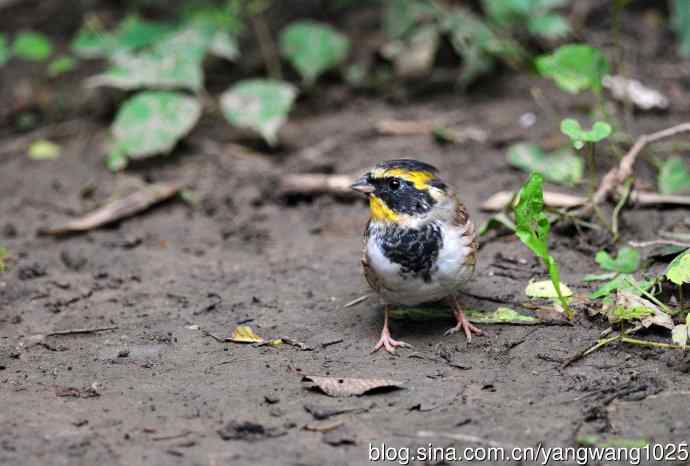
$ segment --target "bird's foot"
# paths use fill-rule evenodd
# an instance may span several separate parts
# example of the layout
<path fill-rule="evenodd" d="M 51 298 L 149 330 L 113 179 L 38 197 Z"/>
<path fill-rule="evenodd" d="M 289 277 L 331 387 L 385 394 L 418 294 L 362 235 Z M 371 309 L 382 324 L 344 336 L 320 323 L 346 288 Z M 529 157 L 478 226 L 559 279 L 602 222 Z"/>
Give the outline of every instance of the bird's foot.
<path fill-rule="evenodd" d="M 371 353 L 375 352 L 382 348 L 389 353 L 395 353 L 395 348 L 400 347 L 410 348 L 413 346 L 405 342 L 393 339 L 388 331 L 384 329 L 378 342 L 372 350 Z"/>
<path fill-rule="evenodd" d="M 482 331 L 471 323 L 469 321 L 465 316 L 463 311 L 456 312 L 457 325 L 444 333 L 445 336 L 449 336 L 463 330 L 466 336 L 468 343 L 471 342 L 472 336 L 473 334 L 478 335 L 482 335 Z"/>

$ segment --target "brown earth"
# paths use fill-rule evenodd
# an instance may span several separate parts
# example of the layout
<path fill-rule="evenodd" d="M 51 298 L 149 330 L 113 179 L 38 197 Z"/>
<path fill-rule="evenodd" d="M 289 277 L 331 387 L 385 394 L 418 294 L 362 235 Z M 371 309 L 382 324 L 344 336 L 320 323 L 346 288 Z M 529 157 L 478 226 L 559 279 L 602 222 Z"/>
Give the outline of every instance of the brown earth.
<path fill-rule="evenodd" d="M 210 118 L 170 158 L 133 166 L 125 175 L 114 176 L 104 167 L 102 155 L 108 122 L 84 115 L 54 136 L 65 148 L 60 160 L 39 162 L 28 159 L 22 149 L 0 154 L 0 241 L 10 252 L 9 270 L 0 276 L 0 464 L 43 465 L 63 464 L 366 465 L 370 442 L 394 447 L 503 445 L 528 446 L 574 446 L 578 436 L 591 433 L 652 440 L 659 443 L 687 441 L 690 436 L 689 356 L 679 352 L 612 345 L 564 369 L 561 362 L 593 343 L 608 324 L 580 309 L 573 326 L 484 326 L 485 334 L 467 345 L 463 336 L 442 337 L 451 321 L 393 321 L 392 333 L 414 345 L 414 350 L 369 355 L 382 323 L 381 307 L 373 298 L 351 309 L 342 306 L 368 291 L 360 270 L 361 235 L 368 213 L 363 202 L 328 197 L 284 200 L 274 194 L 280 174 L 308 170 L 358 173 L 384 158 L 415 157 L 434 164 L 455 187 L 479 225 L 489 217 L 477 207 L 497 190 L 518 188 L 527 176 L 505 164 L 505 143 L 519 137 L 541 142 L 557 138 L 558 120 L 578 108 L 545 81 L 511 71 L 463 94 L 452 90 L 414 99 L 386 100 L 330 86 L 324 104 L 318 95 L 304 99 L 285 130 L 286 147 L 274 154 L 246 154 L 230 144 L 225 124 Z M 112 195 L 135 187 L 141 180 L 187 179 L 200 201 L 195 207 L 175 199 L 112 227 L 62 239 L 38 236 L 37 230 L 89 210 Z M 545 273 L 521 243 L 510 236 L 483 243 L 476 278 L 467 286 L 466 304 L 484 310 L 521 303 L 526 282 Z M 671 53 L 639 52 L 630 72 L 667 92 L 681 92 L 671 113 L 635 117 L 633 129 L 636 135 L 689 120 L 688 78 L 658 76 L 659 66 L 681 68 Z M 440 146 L 429 136 L 381 136 L 372 129 L 382 118 L 420 119 L 453 117 L 459 127 L 473 125 L 487 132 L 489 141 Z M 583 294 L 592 288 L 581 281 L 585 274 L 599 271 L 592 254 L 606 243 L 600 238 L 558 229 L 551 243 L 565 282 Z M 655 239 L 659 230 L 687 231 L 690 223 L 687 209 L 635 209 L 622 212 L 623 241 Z M 405 389 L 344 399 L 330 398 L 301 381 L 303 375 L 383 377 L 404 382 Z M 217 342 L 198 328 L 224 337 L 241 322 L 267 338 L 288 337 L 311 347 L 311 351 L 292 346 L 262 347 Z M 321 422 L 342 421 L 340 426 L 328 433 L 304 430 L 315 422 L 315 409 L 356 409 Z M 95 334 L 34 337 L 61 329 L 117 327 Z M 298 154 L 328 138 L 335 146 L 314 161 Z M 529 91 L 538 84 L 558 118 L 536 103 Z M 517 122 L 526 111 L 536 114 L 536 125 L 523 130 Z M 668 340 L 668 333 L 651 331 L 641 336 Z M 9 144 L 19 136 L 6 130 L 0 144 Z M 651 167 L 642 165 L 640 172 L 653 182 Z M 479 437 L 478 444 L 462 436 Z"/>

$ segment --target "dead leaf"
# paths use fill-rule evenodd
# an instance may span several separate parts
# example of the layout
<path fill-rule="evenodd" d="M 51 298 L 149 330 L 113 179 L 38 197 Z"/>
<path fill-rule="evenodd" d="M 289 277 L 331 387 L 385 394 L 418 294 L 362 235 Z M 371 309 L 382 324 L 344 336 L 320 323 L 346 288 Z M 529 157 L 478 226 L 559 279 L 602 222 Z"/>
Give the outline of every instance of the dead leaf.
<path fill-rule="evenodd" d="M 240 440 L 252 442 L 285 435 L 287 432 L 283 429 L 276 427 L 268 427 L 258 423 L 250 421 L 240 421 L 230 420 L 223 427 L 217 431 L 222 440 Z"/>
<path fill-rule="evenodd" d="M 643 110 L 660 109 L 667 109 L 669 106 L 669 99 L 658 91 L 643 85 L 639 80 L 631 79 L 618 75 L 614 76 L 608 75 L 602 79 L 603 87 L 610 91 L 614 99 L 625 102 L 627 101 L 631 102 L 638 108 Z"/>
<path fill-rule="evenodd" d="M 328 406 L 313 404 L 305 404 L 304 406 L 305 410 L 313 416 L 317 420 L 324 420 L 337 415 L 348 413 L 361 413 L 366 412 L 371 408 L 367 407 L 360 408 L 356 407 Z"/>
<path fill-rule="evenodd" d="M 88 231 L 123 219 L 144 211 L 153 205 L 174 196 L 181 188 L 181 183 L 172 182 L 168 183 L 162 183 L 150 184 L 139 190 L 123 198 L 115 200 L 92 212 L 80 218 L 73 220 L 62 225 L 39 230 L 39 234 L 50 235 L 63 235 L 71 233 Z"/>
<path fill-rule="evenodd" d="M 343 420 L 335 420 L 337 421 L 319 422 L 313 422 L 305 425 L 304 430 L 315 432 L 328 432 L 336 429 L 345 423 Z"/>
<path fill-rule="evenodd" d="M 263 343 L 264 339 L 255 334 L 253 330 L 250 326 L 244 325 L 240 325 L 234 329 L 231 336 L 225 339 L 226 341 L 238 343 Z"/>
<path fill-rule="evenodd" d="M 643 327 L 647 328 L 653 325 L 660 326 L 672 330 L 674 326 L 673 320 L 670 315 L 661 310 L 657 305 L 642 297 L 624 290 L 617 290 L 615 305 L 611 307 L 612 311 L 616 309 L 625 309 L 629 310 L 642 309 L 648 310 L 651 314 L 646 316 L 642 316 L 639 320 Z M 608 317 L 611 321 L 611 313 L 607 312 Z"/>
<path fill-rule="evenodd" d="M 394 380 L 373 378 L 349 378 L 333 377 L 311 376 L 304 376 L 303 381 L 309 381 L 313 382 L 326 394 L 334 397 L 359 396 L 376 389 L 398 389 L 403 388 L 402 383 Z"/>

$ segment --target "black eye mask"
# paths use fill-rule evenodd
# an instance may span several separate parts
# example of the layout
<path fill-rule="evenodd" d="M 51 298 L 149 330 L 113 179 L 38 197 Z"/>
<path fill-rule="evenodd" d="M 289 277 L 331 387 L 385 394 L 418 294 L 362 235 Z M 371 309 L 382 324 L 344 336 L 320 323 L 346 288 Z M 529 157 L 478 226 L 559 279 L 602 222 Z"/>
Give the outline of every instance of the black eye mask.
<path fill-rule="evenodd" d="M 426 213 L 433 207 L 435 201 L 428 191 L 418 189 L 409 181 L 398 178 L 389 177 L 371 180 L 375 188 L 374 194 L 386 203 L 388 207 L 395 212 L 409 215 Z"/>

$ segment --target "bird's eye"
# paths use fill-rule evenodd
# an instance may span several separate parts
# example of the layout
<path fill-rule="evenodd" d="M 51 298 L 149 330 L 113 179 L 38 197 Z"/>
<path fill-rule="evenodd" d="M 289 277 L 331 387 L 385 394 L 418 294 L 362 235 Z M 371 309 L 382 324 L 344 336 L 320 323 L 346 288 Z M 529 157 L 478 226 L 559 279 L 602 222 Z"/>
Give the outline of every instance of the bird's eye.
<path fill-rule="evenodd" d="M 394 178 L 392 179 L 390 179 L 388 183 L 389 188 L 394 191 L 400 188 L 400 181 Z"/>

